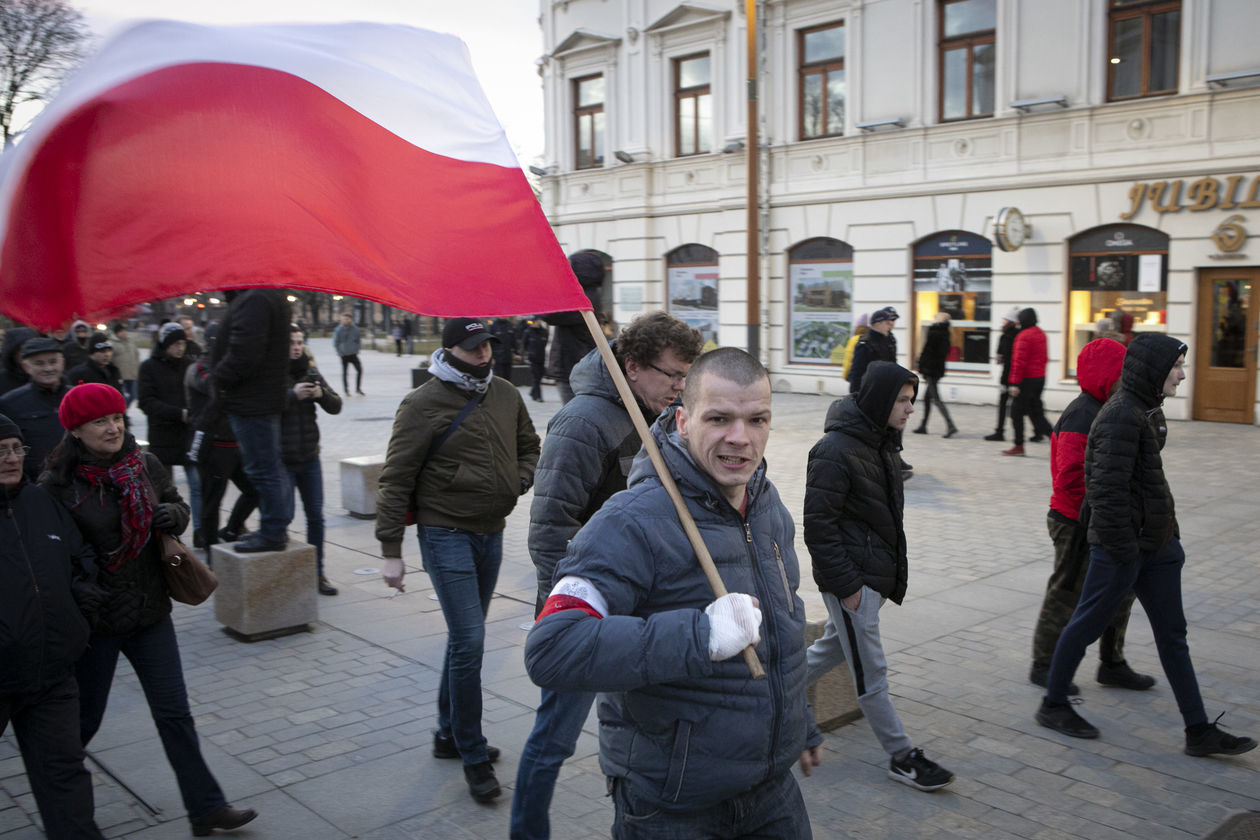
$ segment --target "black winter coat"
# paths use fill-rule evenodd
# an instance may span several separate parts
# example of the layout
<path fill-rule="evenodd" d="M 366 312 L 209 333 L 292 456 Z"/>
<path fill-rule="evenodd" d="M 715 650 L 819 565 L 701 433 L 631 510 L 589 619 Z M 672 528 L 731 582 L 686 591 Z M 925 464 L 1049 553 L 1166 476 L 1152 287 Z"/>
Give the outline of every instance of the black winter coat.
<path fill-rule="evenodd" d="M 1019 331 L 1019 327 L 1012 323 L 1003 328 L 1001 336 L 998 343 L 997 354 L 1001 360 L 1002 368 L 1000 382 L 1003 386 L 1009 385 L 1009 378 L 1015 338 Z"/>
<path fill-rule="evenodd" d="M 926 379 L 939 380 L 945 376 L 946 362 L 950 347 L 950 325 L 948 321 L 933 322 L 928 328 L 926 339 L 918 361 L 918 369 Z"/>
<path fill-rule="evenodd" d="M 84 383 L 98 383 L 110 386 L 122 393 L 123 389 L 122 385 L 123 381 L 119 369 L 111 362 L 102 368 L 90 360 L 67 371 L 65 377 L 72 385 Z"/>
<path fill-rule="evenodd" d="M 278 415 L 283 411 L 286 399 L 290 317 L 291 310 L 282 290 L 260 288 L 227 292 L 231 303 L 214 344 L 212 362 L 216 388 L 222 408 L 228 415 L 249 416 Z"/>
<path fill-rule="evenodd" d="M 140 365 L 138 376 L 138 405 L 148 419 L 148 432 L 149 450 L 167 466 L 184 465 L 191 437 L 191 425 L 183 418 L 187 403 L 184 383 L 186 371 L 192 362 L 186 357 L 173 358 L 157 347 L 151 357 Z"/>
<path fill-rule="evenodd" d="M 122 543 L 120 492 L 110 484 L 102 484 L 95 488 L 86 480 L 75 474 L 67 478 L 46 474 L 41 485 L 68 509 L 84 540 L 92 546 L 100 559 L 97 582 L 105 591 L 105 599 L 99 608 L 94 633 L 98 635 L 127 635 L 156 623 L 171 612 L 171 603 L 161 569 L 160 541 L 151 537 L 137 557 L 123 563 L 111 572 L 109 556 Z M 164 466 L 152 453 L 144 453 L 143 459 L 156 502 L 174 504 L 176 523 L 173 533 L 182 533 L 189 521 L 189 508 L 180 496 Z M 76 442 L 81 462 L 106 467 L 111 462 L 94 459 Z M 135 449 L 135 439 L 128 435 L 120 456 Z"/>
<path fill-rule="evenodd" d="M 877 361 L 896 362 L 896 338 L 891 332 L 887 335 L 871 328 L 855 347 L 848 378 L 851 392 L 856 393 L 859 389 L 868 364 Z"/>
<path fill-rule="evenodd" d="M 94 553 L 81 537 L 66 510 L 43 490 L 26 481 L 13 491 L 0 490 L 0 664 L 0 696 L 32 694 L 67 677 L 88 643 L 89 627 L 71 592 L 75 582 L 86 583 L 95 573 Z"/>
<path fill-rule="evenodd" d="M 1145 332 L 1133 338 L 1125 355 L 1119 388 L 1103 406 L 1090 429 L 1085 458 L 1085 478 L 1089 544 L 1102 546 L 1116 563 L 1136 561 L 1140 551 L 1155 551 L 1179 535 L 1173 498 L 1162 467 L 1161 437 L 1163 385 L 1178 358 L 1186 352 L 1186 346 L 1173 337 Z"/>
<path fill-rule="evenodd" d="M 21 430 L 25 444 L 32 447 L 24 462 L 24 472 L 31 481 L 37 480 L 43 468 L 43 462 L 65 435 L 65 431 L 61 425 L 58 412 L 61 400 L 69 389 L 63 381 L 56 390 L 51 391 L 31 382 L 0 397 L 0 412 L 15 422 Z"/>
<path fill-rule="evenodd" d="M 903 482 L 901 478 L 899 432 L 888 427 L 886 422 L 902 386 L 913 379 L 910 373 L 897 365 L 871 366 L 862 396 L 866 412 L 859 406 L 858 395 L 849 395 L 831 404 L 825 421 L 825 434 L 809 452 L 804 509 L 804 538 L 812 560 L 814 578 L 820 589 L 842 599 L 859 591 L 863 584 L 899 605 L 906 593 L 908 565 L 903 523 Z"/>
<path fill-rule="evenodd" d="M 286 405 L 281 417 L 281 435 L 282 459 L 285 464 L 300 464 L 316 460 L 320 453 L 320 435 L 316 414 L 316 403 L 329 414 L 335 415 L 341 411 L 342 401 L 340 397 L 312 364 L 309 357 L 304 355 L 298 359 L 290 361 L 289 374 L 289 389 L 286 396 Z M 317 399 L 298 400 L 292 388 L 301 381 L 314 381 L 322 387 L 323 395 Z"/>

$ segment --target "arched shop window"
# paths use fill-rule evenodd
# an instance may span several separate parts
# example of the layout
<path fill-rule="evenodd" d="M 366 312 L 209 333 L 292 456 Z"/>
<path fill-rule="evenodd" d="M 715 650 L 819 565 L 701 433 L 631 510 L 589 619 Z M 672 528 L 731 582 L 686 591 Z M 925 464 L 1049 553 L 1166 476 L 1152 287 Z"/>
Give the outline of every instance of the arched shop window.
<path fill-rule="evenodd" d="M 988 238 L 970 232 L 954 230 L 932 234 L 913 245 L 913 279 L 916 328 L 911 359 L 915 358 L 926 338 L 926 331 L 939 311 L 949 312 L 951 346 L 947 356 L 946 371 L 988 372 L 990 368 L 990 346 L 992 286 L 991 258 L 992 244 Z"/>
<path fill-rule="evenodd" d="M 718 326 L 718 252 L 706 246 L 692 243 L 678 247 L 666 255 L 668 312 L 701 331 L 707 349 L 717 346 Z"/>
<path fill-rule="evenodd" d="M 820 237 L 802 241 L 788 250 L 790 349 L 790 362 L 841 364 L 845 347 L 852 332 L 853 248 L 846 243 L 833 238 Z"/>
<path fill-rule="evenodd" d="M 1166 332 L 1168 235 L 1146 226 L 1121 224 L 1092 228 L 1069 239 L 1069 329 L 1070 351 L 1067 355 L 1068 374 L 1075 377 L 1075 360 L 1082 347 L 1095 337 L 1095 325 L 1102 318 L 1111 317 L 1115 330 L 1122 331 L 1124 312 L 1132 316 L 1132 331 Z"/>

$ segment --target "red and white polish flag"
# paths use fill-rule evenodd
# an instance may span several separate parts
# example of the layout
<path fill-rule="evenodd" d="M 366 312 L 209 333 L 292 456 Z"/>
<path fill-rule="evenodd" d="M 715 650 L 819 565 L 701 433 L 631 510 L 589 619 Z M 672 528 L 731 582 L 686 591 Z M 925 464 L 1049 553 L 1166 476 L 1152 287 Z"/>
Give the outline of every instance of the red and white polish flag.
<path fill-rule="evenodd" d="M 368 298 L 416 312 L 442 316 L 492 316 L 590 309 L 473 73 L 466 48 L 456 37 L 402 26 L 367 24 L 214 27 L 169 21 L 136 24 L 115 37 L 79 69 L 16 145 L 0 157 L 0 308 L 18 321 L 51 328 L 75 317 L 101 316 L 138 302 L 201 291 L 258 286 L 322 290 Z"/>

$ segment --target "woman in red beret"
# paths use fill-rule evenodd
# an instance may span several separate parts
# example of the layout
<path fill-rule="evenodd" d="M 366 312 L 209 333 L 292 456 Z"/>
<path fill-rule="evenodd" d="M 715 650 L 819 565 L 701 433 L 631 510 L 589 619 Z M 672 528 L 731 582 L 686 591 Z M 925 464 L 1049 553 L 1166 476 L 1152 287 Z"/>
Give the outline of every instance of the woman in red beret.
<path fill-rule="evenodd" d="M 231 807 L 202 757 L 187 696 L 171 614 L 171 605 L 161 568 L 161 547 L 155 531 L 182 534 L 189 520 L 189 510 L 158 458 L 141 450 L 124 426 L 125 398 L 115 389 L 96 382 L 73 387 L 60 402 L 59 419 L 67 434 L 49 456 L 41 485 L 68 509 L 84 538 L 99 553 L 98 583 L 106 593 L 95 616 L 89 648 L 75 665 L 80 691 L 80 728 L 84 747 L 91 741 L 103 718 L 119 653 L 128 657 L 140 681 L 168 759 L 174 771 L 195 836 L 207 836 L 215 829 L 234 829 L 254 819 L 256 811 Z"/>

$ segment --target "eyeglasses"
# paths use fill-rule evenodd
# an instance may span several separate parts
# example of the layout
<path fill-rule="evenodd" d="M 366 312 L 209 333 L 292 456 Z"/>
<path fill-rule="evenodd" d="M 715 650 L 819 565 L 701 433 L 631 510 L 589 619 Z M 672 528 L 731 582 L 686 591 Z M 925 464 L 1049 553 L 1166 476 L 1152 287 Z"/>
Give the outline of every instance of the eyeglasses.
<path fill-rule="evenodd" d="M 11 447 L 0 447 L 0 461 L 11 457 L 24 458 L 31 450 L 31 446 L 20 445 Z"/>
<path fill-rule="evenodd" d="M 680 384 L 684 382 L 686 376 L 686 372 L 678 373 L 674 373 L 663 369 L 653 363 L 647 362 L 647 366 L 653 369 L 667 377 L 675 384 Z"/>

